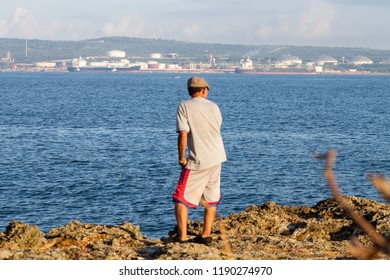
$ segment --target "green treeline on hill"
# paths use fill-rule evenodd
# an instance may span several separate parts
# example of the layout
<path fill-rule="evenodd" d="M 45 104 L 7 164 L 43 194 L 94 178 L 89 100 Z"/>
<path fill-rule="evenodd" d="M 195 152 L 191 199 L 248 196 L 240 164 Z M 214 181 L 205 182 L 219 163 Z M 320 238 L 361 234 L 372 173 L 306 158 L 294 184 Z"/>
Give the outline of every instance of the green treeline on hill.
<path fill-rule="evenodd" d="M 236 62 L 249 55 L 252 59 L 274 59 L 287 54 L 300 57 L 304 61 L 308 61 L 316 59 L 319 55 L 329 55 L 339 60 L 343 57 L 351 57 L 359 55 L 368 57 L 376 63 L 390 59 L 390 50 L 378 50 L 366 48 L 320 47 L 308 46 L 272 45 L 253 45 L 202 43 L 187 42 L 171 40 L 134 38 L 126 37 L 108 37 L 78 41 L 59 41 L 41 40 L 33 39 L 29 40 L 21 39 L 12 39 L 0 38 L 0 57 L 4 57 L 9 50 L 17 63 L 32 63 L 40 61 L 61 60 L 89 56 L 104 56 L 108 50 L 118 50 L 125 51 L 129 57 L 147 57 L 152 53 L 178 53 L 181 59 L 186 58 L 189 60 L 208 61 L 211 52 L 214 58 L 227 60 L 231 62 Z M 27 57 L 26 54 L 26 42 L 27 44 Z"/>

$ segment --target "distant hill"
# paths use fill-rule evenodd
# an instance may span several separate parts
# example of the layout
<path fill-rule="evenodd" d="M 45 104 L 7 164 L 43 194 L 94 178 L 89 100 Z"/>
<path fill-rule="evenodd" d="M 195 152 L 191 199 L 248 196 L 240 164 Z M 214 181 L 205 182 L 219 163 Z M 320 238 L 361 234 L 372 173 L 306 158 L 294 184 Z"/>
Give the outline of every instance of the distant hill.
<path fill-rule="evenodd" d="M 369 57 L 376 63 L 381 61 L 390 59 L 390 50 L 378 50 L 366 48 L 358 48 L 299 46 L 279 45 L 253 45 L 202 43 L 187 42 L 171 40 L 134 38 L 126 37 L 107 37 L 80 41 L 27 40 L 27 58 L 26 55 L 26 40 L 22 39 L 10 39 L 0 38 L 0 57 L 5 57 L 7 51 L 11 51 L 16 63 L 30 63 L 41 61 L 69 59 L 82 56 L 104 56 L 107 51 L 112 50 L 120 50 L 125 51 L 127 55 L 134 58 L 143 57 L 148 57 L 152 53 L 178 53 L 179 57 L 197 61 L 208 60 L 211 52 L 216 59 L 225 59 L 233 62 L 237 61 L 249 55 L 253 59 L 273 59 L 288 54 L 300 57 L 303 61 L 308 61 L 316 59 L 319 55 L 329 55 L 339 60 L 343 57 L 351 57 L 359 55 Z"/>

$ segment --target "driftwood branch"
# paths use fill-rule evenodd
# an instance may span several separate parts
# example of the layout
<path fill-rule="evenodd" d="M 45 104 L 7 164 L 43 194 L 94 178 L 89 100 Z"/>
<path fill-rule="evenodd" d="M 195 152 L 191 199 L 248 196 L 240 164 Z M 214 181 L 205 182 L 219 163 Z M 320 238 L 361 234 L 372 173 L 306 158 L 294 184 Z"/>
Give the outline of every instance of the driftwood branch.
<path fill-rule="evenodd" d="M 384 177 L 383 175 L 379 175 L 369 174 L 369 176 L 368 176 L 371 182 L 378 190 L 383 196 L 385 198 L 390 201 L 390 184 L 389 180 Z"/>
<path fill-rule="evenodd" d="M 229 241 L 226 228 L 224 225 L 224 221 L 217 215 L 216 219 L 219 221 L 219 227 L 221 235 L 222 240 L 224 245 L 224 250 L 227 255 L 229 260 L 234 260 L 234 258 Z M 201 199 L 201 203 L 204 208 L 210 208 L 210 205 L 203 199 Z"/>
<path fill-rule="evenodd" d="M 390 255 L 390 243 L 384 236 L 377 232 L 375 228 L 362 216 L 354 210 L 352 206 L 344 199 L 341 193 L 333 170 L 334 168 L 334 164 L 337 152 L 334 148 L 327 153 L 328 154 L 322 155 L 317 154 L 314 156 L 318 159 L 326 159 L 326 166 L 324 175 L 335 199 L 351 218 L 372 240 L 374 244 L 374 248 L 364 248 L 361 246 L 356 238 L 352 240 L 353 247 L 351 251 L 353 255 L 359 258 L 369 259 L 374 257 L 377 252 L 381 251 Z M 386 198 L 390 199 L 390 182 L 381 176 L 371 175 L 369 177 L 371 181 Z"/>

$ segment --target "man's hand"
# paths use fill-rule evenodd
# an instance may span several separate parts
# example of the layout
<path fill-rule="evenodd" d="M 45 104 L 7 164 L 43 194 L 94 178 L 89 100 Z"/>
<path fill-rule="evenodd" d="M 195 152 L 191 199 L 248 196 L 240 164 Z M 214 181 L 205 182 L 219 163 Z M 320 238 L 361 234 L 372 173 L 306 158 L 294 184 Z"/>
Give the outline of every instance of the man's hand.
<path fill-rule="evenodd" d="M 181 160 L 179 160 L 179 162 L 180 166 L 185 167 L 187 164 L 187 160 L 185 159 Z"/>

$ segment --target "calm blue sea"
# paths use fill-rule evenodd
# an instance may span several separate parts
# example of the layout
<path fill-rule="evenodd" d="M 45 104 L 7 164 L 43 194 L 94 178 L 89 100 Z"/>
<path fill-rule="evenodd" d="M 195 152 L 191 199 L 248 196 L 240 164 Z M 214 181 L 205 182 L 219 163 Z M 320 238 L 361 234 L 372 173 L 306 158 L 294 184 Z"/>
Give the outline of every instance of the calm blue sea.
<path fill-rule="evenodd" d="M 4 231 L 11 220 L 18 220 L 37 225 L 45 232 L 74 220 L 79 220 L 83 223 L 111 224 L 116 225 L 126 221 L 141 226 L 141 231 L 149 237 L 158 238 L 166 234 L 175 224 L 171 199 L 180 171 L 177 161 L 175 121 L 176 108 L 182 99 L 187 98 L 186 81 L 191 75 L 166 74 L 74 73 L 0 73 L 0 230 Z M 367 174 L 373 172 L 390 175 L 390 76 L 261 75 L 205 74 L 212 88 L 209 97 L 220 105 L 224 120 L 222 131 L 229 161 L 223 165 L 222 181 L 223 199 L 218 209 L 220 217 L 243 211 L 247 206 L 272 201 L 285 205 L 313 205 L 331 195 L 323 177 L 324 163 L 311 158 L 312 152 L 325 152 L 331 148 L 337 148 L 336 173 L 343 193 L 384 201 L 367 179 Z M 203 209 L 190 211 L 190 219 L 202 220 Z"/>

